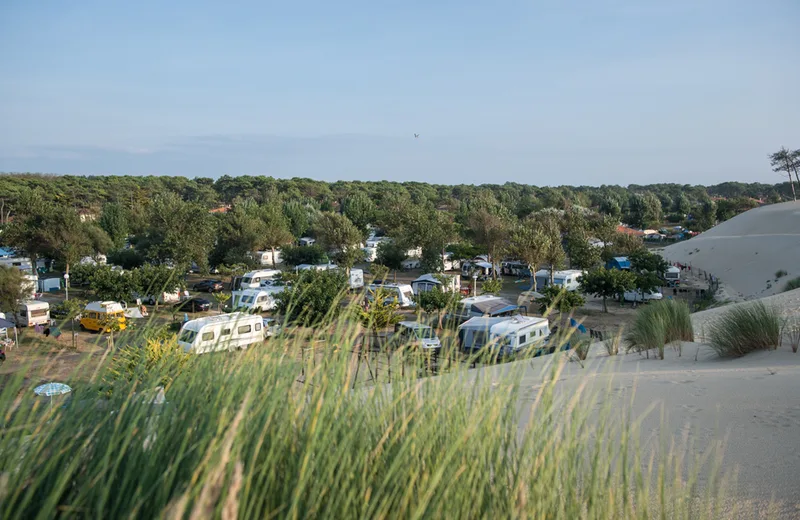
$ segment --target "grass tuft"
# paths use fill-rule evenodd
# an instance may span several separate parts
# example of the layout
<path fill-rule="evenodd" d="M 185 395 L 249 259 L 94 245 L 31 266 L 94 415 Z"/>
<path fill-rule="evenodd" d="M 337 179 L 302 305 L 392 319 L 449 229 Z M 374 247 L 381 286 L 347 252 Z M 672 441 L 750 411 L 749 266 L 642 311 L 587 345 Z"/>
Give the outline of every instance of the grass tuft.
<path fill-rule="evenodd" d="M 797 289 L 800 289 L 800 276 L 795 278 L 787 281 L 784 286 L 783 291 L 784 292 L 786 292 Z"/>
<path fill-rule="evenodd" d="M 664 359 L 664 348 L 668 343 L 694 340 L 694 334 L 689 307 L 683 302 L 675 300 L 661 300 L 640 309 L 630 329 L 625 335 L 625 339 L 628 345 L 628 350 L 644 353 L 649 357 L 649 351 L 656 350 L 659 359 Z"/>
<path fill-rule="evenodd" d="M 709 342 L 713 349 L 722 357 L 739 357 L 756 350 L 770 350 L 778 347 L 781 338 L 782 322 L 780 314 L 775 308 L 766 305 L 761 301 L 734 306 L 723 313 L 719 320 L 712 324 L 709 333 Z"/>

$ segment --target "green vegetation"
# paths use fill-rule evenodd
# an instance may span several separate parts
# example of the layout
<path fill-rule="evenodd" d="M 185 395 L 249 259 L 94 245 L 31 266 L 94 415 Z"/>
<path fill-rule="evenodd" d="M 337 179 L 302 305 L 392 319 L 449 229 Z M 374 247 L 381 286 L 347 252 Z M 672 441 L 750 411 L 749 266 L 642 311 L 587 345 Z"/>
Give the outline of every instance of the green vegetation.
<path fill-rule="evenodd" d="M 776 281 L 781 278 L 787 275 L 788 273 L 788 272 L 782 269 L 777 271 L 776 271 L 775 275 Z"/>
<path fill-rule="evenodd" d="M 709 332 L 709 342 L 713 349 L 722 357 L 739 357 L 756 350 L 769 350 L 777 348 L 780 342 L 782 329 L 782 319 L 777 309 L 768 306 L 760 301 L 737 305 L 725 311 L 720 318 L 711 325 Z"/>
<path fill-rule="evenodd" d="M 585 303 L 585 299 L 576 291 L 571 291 L 555 286 L 548 286 L 540 292 L 544 296 L 538 300 L 540 306 L 539 310 L 542 315 L 546 316 L 550 313 L 555 311 L 562 314 L 566 314 L 577 308 L 582 307 Z"/>
<path fill-rule="evenodd" d="M 653 302 L 639 310 L 629 330 L 624 336 L 629 350 L 646 353 L 649 359 L 650 350 L 655 350 L 660 359 L 664 359 L 664 348 L 668 343 L 686 341 L 694 341 L 694 334 L 689 307 L 683 302 L 675 300 L 663 300 Z"/>
<path fill-rule="evenodd" d="M 339 304 L 344 296 L 347 286 L 347 280 L 345 274 L 338 270 L 327 270 L 323 271 L 307 270 L 300 273 L 294 283 L 275 296 L 278 312 L 283 316 L 287 323 L 296 323 L 310 326 L 317 325 L 328 319 L 333 319 L 341 313 L 342 308 Z"/>
<path fill-rule="evenodd" d="M 454 308 L 460 300 L 461 296 L 458 292 L 444 291 L 439 286 L 429 291 L 422 292 L 414 296 L 414 301 L 418 308 L 430 315 L 436 312 L 437 321 L 440 329 L 442 326 L 442 312 L 448 309 Z"/>
<path fill-rule="evenodd" d="M 607 269 L 603 266 L 589 271 L 582 276 L 580 280 L 580 289 L 583 293 L 597 296 L 602 298 L 604 312 L 608 312 L 607 303 L 607 299 L 621 296 L 624 292 L 635 288 L 637 279 L 636 274 L 631 272 L 613 269 Z"/>
<path fill-rule="evenodd" d="M 0 310 L 14 314 L 18 313 L 20 303 L 29 292 L 26 287 L 27 283 L 22 272 L 18 269 L 13 267 L 0 266 Z"/>
<path fill-rule="evenodd" d="M 483 281 L 481 285 L 481 292 L 484 294 L 489 294 L 496 295 L 500 293 L 502 289 L 503 284 L 501 280 L 497 279 L 488 279 Z"/>
<path fill-rule="evenodd" d="M 784 285 L 783 292 L 792 291 L 790 290 L 800 289 L 800 276 L 795 278 L 787 281 Z"/>

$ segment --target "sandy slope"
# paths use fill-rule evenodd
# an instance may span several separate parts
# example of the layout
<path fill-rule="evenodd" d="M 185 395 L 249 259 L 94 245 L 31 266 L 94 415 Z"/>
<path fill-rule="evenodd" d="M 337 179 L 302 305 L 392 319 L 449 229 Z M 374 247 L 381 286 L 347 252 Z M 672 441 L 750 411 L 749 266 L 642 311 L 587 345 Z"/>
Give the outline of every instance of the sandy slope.
<path fill-rule="evenodd" d="M 721 279 L 725 293 L 721 297 L 734 300 L 759 298 L 780 292 L 786 279 L 800 276 L 800 202 L 788 202 L 753 209 L 735 217 L 687 241 L 665 247 L 663 254 L 668 260 L 687 264 L 713 274 Z M 776 282 L 775 272 L 785 270 L 790 274 Z"/>

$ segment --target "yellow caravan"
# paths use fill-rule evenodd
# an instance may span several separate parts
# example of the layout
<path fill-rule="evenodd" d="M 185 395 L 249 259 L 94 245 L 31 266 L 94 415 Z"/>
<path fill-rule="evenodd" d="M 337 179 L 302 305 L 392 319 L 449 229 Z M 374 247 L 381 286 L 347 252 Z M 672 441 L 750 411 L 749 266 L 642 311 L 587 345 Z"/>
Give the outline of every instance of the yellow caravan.
<path fill-rule="evenodd" d="M 81 314 L 80 325 L 81 329 L 102 332 L 108 332 L 109 328 L 108 324 L 116 319 L 120 330 L 126 329 L 126 320 L 123 307 L 120 303 L 112 301 L 96 302 L 89 302 Z"/>

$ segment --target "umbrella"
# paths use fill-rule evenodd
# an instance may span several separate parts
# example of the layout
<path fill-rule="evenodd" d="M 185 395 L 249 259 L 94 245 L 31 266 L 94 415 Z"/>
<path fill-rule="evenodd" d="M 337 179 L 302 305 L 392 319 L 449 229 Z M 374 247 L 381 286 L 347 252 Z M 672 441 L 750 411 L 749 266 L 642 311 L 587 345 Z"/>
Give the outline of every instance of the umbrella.
<path fill-rule="evenodd" d="M 54 395 L 59 395 L 68 393 L 72 391 L 71 387 L 65 384 L 61 383 L 49 383 L 38 386 L 33 390 L 36 395 L 52 397 Z"/>

